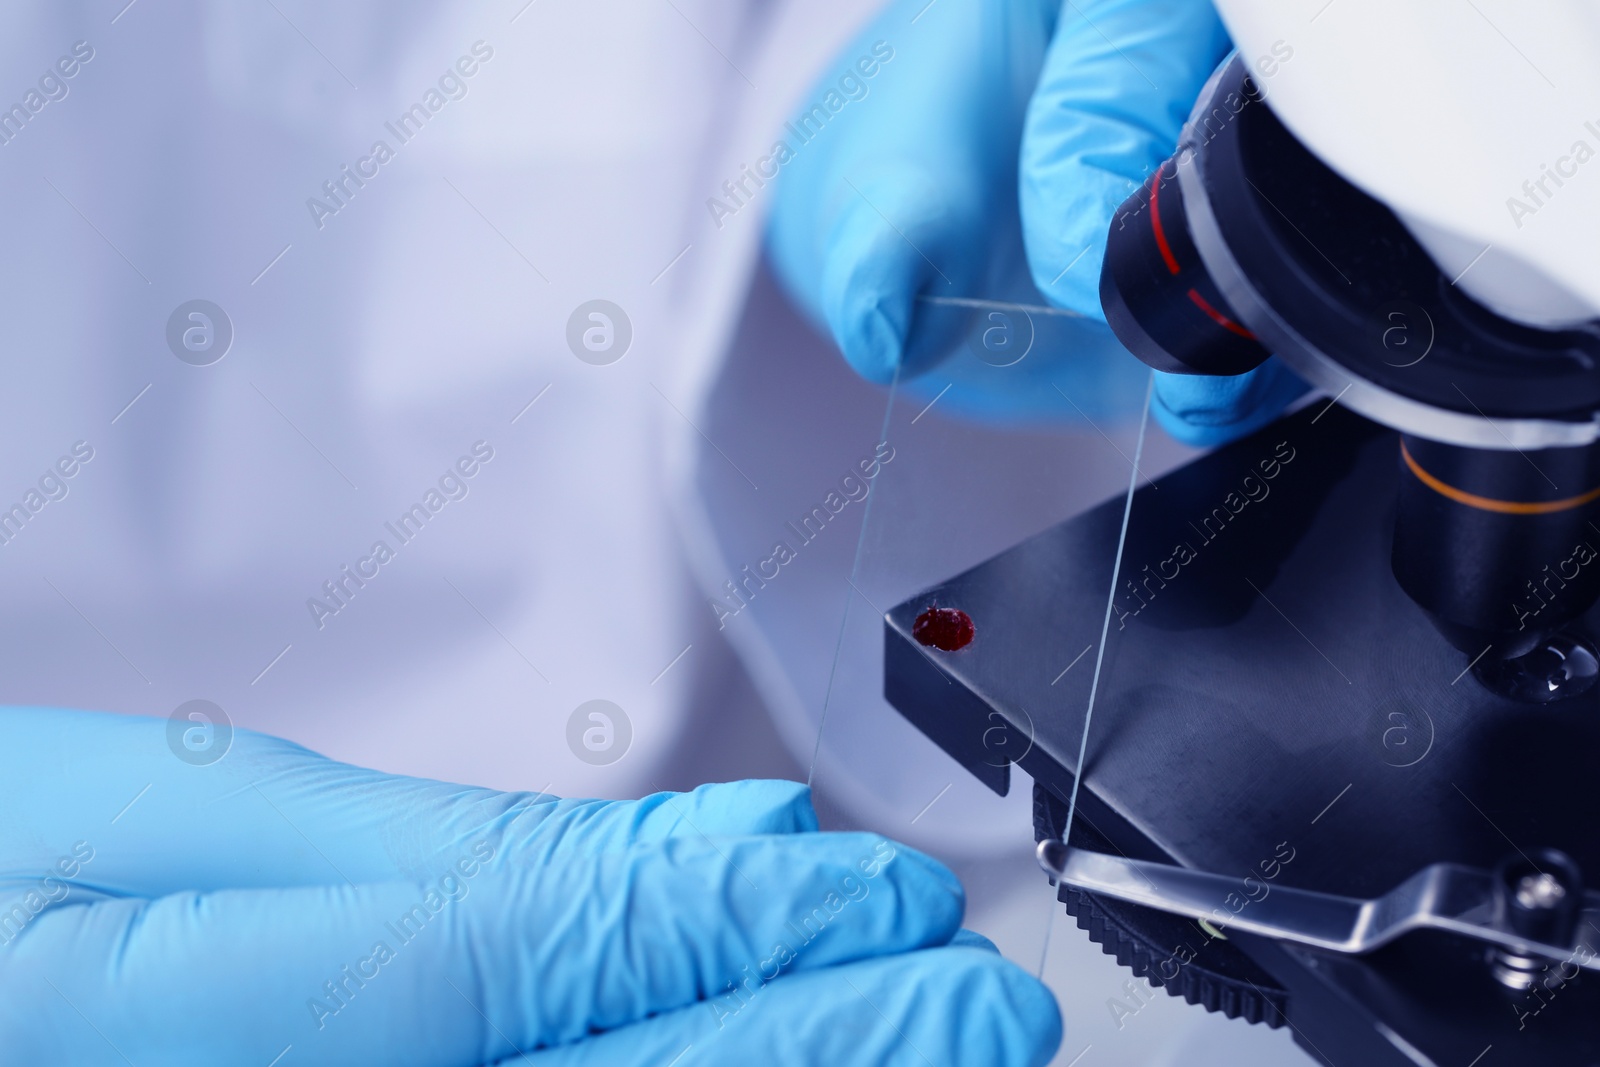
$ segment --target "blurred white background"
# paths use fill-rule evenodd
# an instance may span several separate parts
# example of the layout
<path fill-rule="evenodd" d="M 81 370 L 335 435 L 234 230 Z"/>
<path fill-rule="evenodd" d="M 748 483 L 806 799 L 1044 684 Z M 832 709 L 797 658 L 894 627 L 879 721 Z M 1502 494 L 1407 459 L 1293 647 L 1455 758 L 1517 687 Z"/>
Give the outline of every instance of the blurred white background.
<path fill-rule="evenodd" d="M 332 756 L 396 772 L 570 795 L 618 797 L 752 775 L 814 778 L 826 826 L 867 826 L 943 857 L 965 877 L 974 927 L 1055 988 L 1068 1026 L 1060 1064 L 1301 1063 L 1286 1033 L 1219 1019 L 1159 993 L 1119 1028 L 1109 1005 L 1128 977 L 1059 911 L 1031 858 L 1030 785 L 1021 774 L 1004 801 L 970 779 L 881 700 L 881 609 L 1125 488 L 1144 371 L 1071 365 L 1071 351 L 1039 350 L 1094 399 L 1101 426 L 1009 432 L 923 409 L 941 382 L 903 388 L 886 426 L 896 457 L 873 484 L 871 511 L 856 503 L 722 629 L 709 601 L 882 438 L 888 393 L 859 381 L 787 305 L 760 262 L 764 200 L 718 221 L 705 202 L 757 155 L 869 10 L 840 2 L 500 0 L 457 4 L 290 0 L 98 0 L 0 9 L 0 101 L 22 98 L 79 41 L 92 51 L 56 98 L 12 125 L 0 156 L 7 229 L 0 243 L 0 506 L 22 501 L 45 469 L 82 440 L 94 458 L 0 547 L 0 699 L 164 716 L 189 699 L 214 700 L 238 725 L 286 736 Z M 363 556 L 478 441 L 494 451 L 466 488 L 341 605 L 323 590 Z M 195 298 L 215 302 L 233 326 L 231 348 L 208 366 L 182 361 L 167 344 L 168 317 Z M 577 358 L 566 339 L 574 309 L 597 298 L 620 306 L 632 328 L 627 352 L 603 366 Z M 567 740 L 573 710 L 594 698 L 614 702 L 629 720 L 632 741 L 609 763 L 583 759 Z M 387 129 L 466 58 L 474 60 L 404 144 Z M 323 189 L 381 141 L 394 155 L 334 202 Z M 1158 472 L 1187 453 L 1153 436 L 1143 467 Z M 309 599 L 340 608 L 319 619 Z"/>

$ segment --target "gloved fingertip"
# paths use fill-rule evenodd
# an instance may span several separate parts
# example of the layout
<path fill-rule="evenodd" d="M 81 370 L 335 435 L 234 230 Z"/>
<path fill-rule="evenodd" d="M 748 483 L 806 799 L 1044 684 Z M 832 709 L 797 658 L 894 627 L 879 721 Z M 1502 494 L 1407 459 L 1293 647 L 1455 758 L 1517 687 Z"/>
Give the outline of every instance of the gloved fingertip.
<path fill-rule="evenodd" d="M 977 947 L 949 947 L 930 951 L 929 959 L 938 961 L 936 973 L 954 1002 L 960 1004 L 963 1017 L 962 1030 L 969 1045 L 985 1049 L 983 1062 L 1016 1067 L 1042 1067 L 1049 1063 L 1062 1042 L 1063 1027 L 1059 1005 L 1046 985 L 1013 962 Z"/>
<path fill-rule="evenodd" d="M 936 184 L 918 171 L 877 175 L 842 213 L 835 224 L 820 282 L 821 310 L 829 329 L 851 367 L 870 381 L 887 385 L 898 372 L 915 373 L 935 361 L 959 338 L 960 315 L 925 319 L 930 308 L 919 303 L 919 295 L 929 286 L 961 293 L 968 282 L 964 270 L 949 262 L 941 271 L 934 262 L 945 257 L 953 233 L 962 233 L 973 224 L 953 212 Z M 954 329 L 953 337 L 918 337 L 917 366 L 911 366 L 907 357 L 915 325 Z"/>
<path fill-rule="evenodd" d="M 921 873 L 925 875 L 935 884 L 950 894 L 958 907 L 957 915 L 964 913 L 966 900 L 964 887 L 957 876 L 943 863 L 926 854 L 883 837 L 884 842 L 895 850 L 897 857 L 906 859 Z"/>
<path fill-rule="evenodd" d="M 1077 221 L 1070 233 L 1052 233 L 1048 239 L 1024 226 L 1024 240 L 1028 269 L 1033 284 L 1051 305 L 1065 309 L 1094 322 L 1104 323 L 1106 319 L 1099 293 L 1099 281 L 1106 250 L 1108 221 L 1103 223 L 1095 213 L 1076 209 L 1094 220 L 1088 223 Z"/>
<path fill-rule="evenodd" d="M 969 947 L 987 951 L 999 955 L 999 949 L 990 939 L 970 929 L 962 928 L 955 935 L 949 943 L 951 947 Z"/>
<path fill-rule="evenodd" d="M 1163 402 L 1159 395 L 1152 399 L 1151 414 L 1158 426 L 1170 437 L 1181 444 L 1194 448 L 1210 448 L 1225 444 L 1237 437 L 1232 425 L 1220 427 L 1190 421 L 1182 410 Z"/>
<path fill-rule="evenodd" d="M 1248 372 L 1234 377 L 1156 373 L 1152 411 L 1159 425 L 1173 438 L 1192 447 L 1214 447 L 1248 435 L 1276 418 L 1281 411 L 1311 387 L 1275 358 Z"/>
<path fill-rule="evenodd" d="M 1064 1029 L 1059 1005 L 1049 988 L 1016 965 L 1008 965 L 1003 969 L 1000 981 L 1006 993 L 1003 1008 L 1013 1019 L 1012 1025 L 1022 1036 L 1008 1062 L 1040 1067 L 1050 1062 L 1063 1039 Z"/>
<path fill-rule="evenodd" d="M 803 783 L 776 779 L 750 779 L 701 785 L 683 798 L 698 812 L 692 820 L 708 834 L 739 835 L 789 834 L 816 832 L 819 826 L 810 788 Z"/>
<path fill-rule="evenodd" d="M 862 377 L 877 384 L 887 384 L 892 381 L 904 355 L 905 341 L 909 326 L 909 315 L 900 323 L 896 323 L 880 302 L 868 306 L 843 308 L 838 315 L 832 317 L 835 336 L 848 363 Z"/>

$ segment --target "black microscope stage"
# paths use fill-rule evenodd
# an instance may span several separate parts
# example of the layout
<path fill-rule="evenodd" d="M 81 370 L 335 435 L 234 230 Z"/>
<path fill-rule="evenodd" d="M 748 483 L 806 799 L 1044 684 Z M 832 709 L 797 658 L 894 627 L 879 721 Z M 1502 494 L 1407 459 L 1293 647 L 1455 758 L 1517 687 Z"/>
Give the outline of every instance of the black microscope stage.
<path fill-rule="evenodd" d="M 1600 876 L 1600 699 L 1595 691 L 1550 704 L 1519 703 L 1491 694 L 1394 580 L 1390 560 L 1400 454 L 1396 434 L 1338 407 L 1318 403 L 1146 485 L 1134 493 L 1104 652 L 1099 648 L 1126 501 L 1119 497 L 1050 529 L 890 610 L 886 618 L 886 699 L 990 788 L 1006 793 L 1012 761 L 1036 780 L 1039 832 L 1058 832 L 1072 787 L 1098 659 L 1103 655 L 1071 845 L 1239 877 L 1241 900 L 1280 884 L 1361 898 L 1377 897 L 1429 864 L 1446 861 L 1490 869 L 1509 855 L 1560 848 L 1593 880 Z M 1300 1046 L 1331 1065 L 1600 1064 L 1600 980 L 1546 975 L 1534 989 L 1514 993 L 1492 977 L 1483 945 L 1441 933 L 1416 933 L 1367 956 L 1339 956 L 1237 932 L 1220 941 L 1196 922 L 1062 888 L 1062 899 L 1097 940 L 1155 983 L 1230 1014 L 1293 1028 Z M 914 621 L 932 607 L 962 610 L 974 623 L 971 643 L 953 652 L 922 644 L 912 636 Z M 1528 579 L 1537 579 L 1554 560 L 1527 560 Z"/>

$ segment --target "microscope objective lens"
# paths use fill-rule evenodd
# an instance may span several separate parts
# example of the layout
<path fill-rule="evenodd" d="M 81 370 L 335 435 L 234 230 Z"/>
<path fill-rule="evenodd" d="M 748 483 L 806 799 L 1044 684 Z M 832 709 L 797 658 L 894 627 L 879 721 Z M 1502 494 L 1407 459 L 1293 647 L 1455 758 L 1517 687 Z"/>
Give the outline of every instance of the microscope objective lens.
<path fill-rule="evenodd" d="M 1567 633 L 1558 633 L 1546 639 L 1523 656 L 1504 660 L 1485 658 L 1473 672 L 1488 689 L 1506 698 L 1529 703 L 1549 703 L 1569 699 L 1589 692 L 1600 675 L 1600 658 L 1587 640 Z"/>

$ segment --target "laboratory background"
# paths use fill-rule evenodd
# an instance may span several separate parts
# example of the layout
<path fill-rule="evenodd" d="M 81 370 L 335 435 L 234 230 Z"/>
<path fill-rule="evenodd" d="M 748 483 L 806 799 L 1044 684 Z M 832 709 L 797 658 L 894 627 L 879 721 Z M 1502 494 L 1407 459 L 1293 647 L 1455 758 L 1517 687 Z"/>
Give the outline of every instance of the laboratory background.
<path fill-rule="evenodd" d="M 1234 46 L 1209 2 L 930 0 L 863 5 L 826 0 L 76 0 L 0 10 L 0 375 L 0 694 L 7 711 L 0 887 L 20 900 L 47 873 L 51 906 L 0 930 L 0 1063 L 645 1063 L 828 1062 L 1160 1067 L 1320 1063 L 1280 1015 L 1256 1023 L 1192 1005 L 1125 968 L 1066 911 L 1036 858 L 1030 731 L 1002 721 L 985 741 L 1011 780 L 1003 797 L 885 699 L 886 612 L 1036 534 L 1100 507 L 1114 534 L 1086 565 L 1102 585 L 1139 529 L 1123 502 L 1172 472 L 1285 413 L 1315 417 L 1338 391 L 1272 361 L 1215 389 L 1156 377 L 1106 327 L 1099 287 L 1110 213 L 1170 156 L 1191 105 Z M 657 875 L 621 862 L 576 871 L 568 854 L 617 807 L 562 808 L 570 837 L 543 837 L 530 864 L 568 865 L 548 922 L 571 936 L 467 982 L 452 966 L 493 956 L 518 929 L 462 927 L 497 850 L 453 829 L 447 855 L 391 814 L 519 796 L 623 801 L 753 778 L 807 784 L 821 830 L 872 834 L 946 866 L 964 886 L 965 908 L 928 904 L 932 874 L 893 886 L 851 866 L 884 948 L 842 949 L 841 961 L 924 950 L 999 955 L 885 979 L 893 994 L 808 987 L 807 1004 L 782 1000 L 784 983 L 828 975 L 820 957 L 766 983 L 748 978 L 773 948 L 753 943 L 692 1007 L 696 1037 L 624 1036 L 666 1009 L 622 971 L 668 972 L 673 938 L 739 920 L 746 891 L 810 892 L 782 856 L 732 838 L 808 829 L 804 790 L 770 785 L 697 810 L 669 798 L 616 821 L 683 835 L 674 863 L 730 865 L 706 897 L 678 888 L 685 914 L 622 915 Z M 278 887 L 252 938 L 200 935 L 208 963 L 89 952 L 96 928 L 46 942 L 53 907 L 230 887 Z M 1048 662 L 1014 657 L 1040 679 L 1033 717 L 1069 715 L 1087 753 L 1138 753 L 1141 736 L 1087 721 L 1121 615 L 1100 593 L 1039 622 L 1091 634 Z M 369 936 L 318 910 L 440 864 L 461 894 L 444 905 L 450 940 L 370 963 Z M 1259 84 L 1317 63 L 1316 38 L 1360 38 L 1368 3 L 1291 4 L 1293 34 L 1239 53 Z M 298 941 L 338 944 L 323 969 L 280 981 L 273 954 Z M 1304 853 L 1344 815 L 1330 789 L 1297 818 Z M 427 951 L 442 981 L 389 1001 L 384 982 Z M 146 718 L 126 731 L 36 708 Z M 1287 758 L 1259 772 L 1287 784 L 1316 773 Z M 191 895 L 183 906 L 203 924 L 225 903 Z M 518 996 L 537 1003 L 538 1026 L 515 1031 Z M 1186 742 L 1200 774 L 1212 739 L 1197 729 Z M 334 781 L 347 791 L 321 809 L 310 794 Z M 374 773 L 331 770 L 292 745 Z M 337 835 L 359 824 L 374 837 L 347 849 Z M 387 775 L 464 784 L 412 790 Z M 940 933 L 909 930 L 941 907 Z M 636 921 L 621 947 L 594 947 Z"/>

